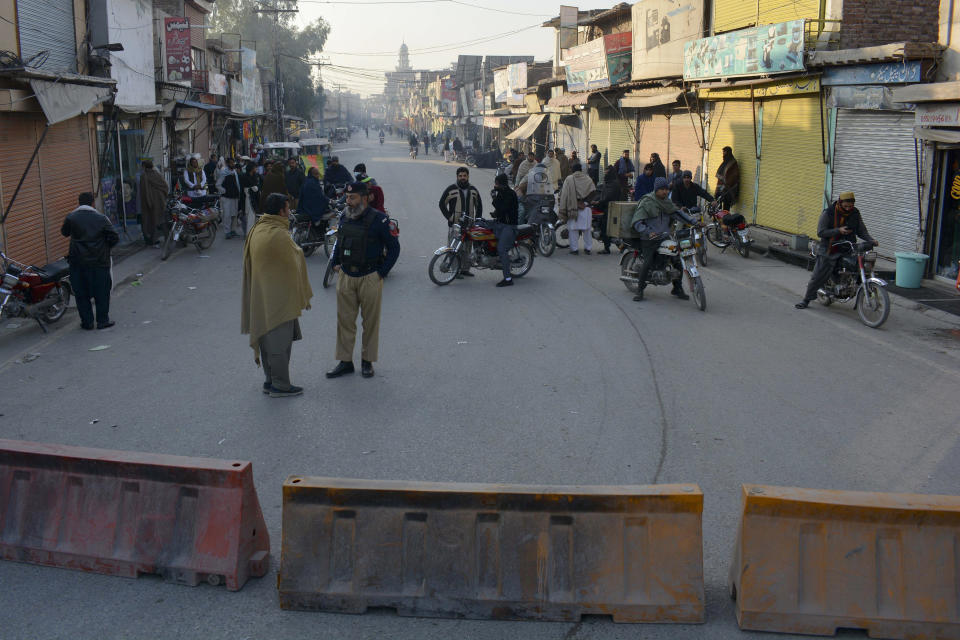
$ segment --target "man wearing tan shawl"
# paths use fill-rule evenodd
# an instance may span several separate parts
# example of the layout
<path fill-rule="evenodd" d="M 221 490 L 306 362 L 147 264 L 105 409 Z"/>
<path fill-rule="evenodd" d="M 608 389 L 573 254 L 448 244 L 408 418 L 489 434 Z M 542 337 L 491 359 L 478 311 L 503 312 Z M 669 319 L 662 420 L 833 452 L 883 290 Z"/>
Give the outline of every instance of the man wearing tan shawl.
<path fill-rule="evenodd" d="M 560 218 L 566 221 L 570 242 L 570 254 L 578 255 L 578 238 L 579 232 L 583 231 L 585 253 L 589 255 L 592 248 L 591 221 L 592 213 L 586 202 L 591 194 L 596 191 L 595 185 L 588 175 L 582 171 L 580 163 L 571 166 L 572 173 L 567 177 L 562 186 L 559 204 L 559 212 Z"/>
<path fill-rule="evenodd" d="M 166 182 L 151 160 L 147 159 L 142 162 L 143 172 L 140 179 L 141 201 L 141 221 L 142 233 L 147 246 L 153 245 L 157 239 L 157 231 L 159 226 L 165 222 L 164 218 L 167 196 L 170 191 Z"/>
<path fill-rule="evenodd" d="M 280 194 L 271 194 L 265 198 L 265 211 L 248 235 L 243 254 L 241 332 L 250 336 L 250 345 L 255 354 L 255 361 L 263 366 L 266 380 L 263 385 L 263 392 L 273 397 L 288 397 L 302 394 L 303 389 L 289 382 L 289 363 L 293 341 L 302 338 L 298 320 L 302 309 L 310 309 L 311 290 L 303 252 L 293 241 L 289 233 L 289 211 L 288 196 Z"/>

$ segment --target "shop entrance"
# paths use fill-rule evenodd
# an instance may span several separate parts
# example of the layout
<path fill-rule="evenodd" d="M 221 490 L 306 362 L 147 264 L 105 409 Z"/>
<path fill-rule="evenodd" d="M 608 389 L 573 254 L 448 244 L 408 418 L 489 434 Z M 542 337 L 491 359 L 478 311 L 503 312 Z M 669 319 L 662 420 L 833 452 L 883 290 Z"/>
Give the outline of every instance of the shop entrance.
<path fill-rule="evenodd" d="M 940 179 L 939 186 L 941 196 L 937 221 L 932 232 L 933 274 L 948 279 L 952 282 L 957 279 L 960 262 L 960 149 L 953 148 L 940 151 L 939 156 Z"/>

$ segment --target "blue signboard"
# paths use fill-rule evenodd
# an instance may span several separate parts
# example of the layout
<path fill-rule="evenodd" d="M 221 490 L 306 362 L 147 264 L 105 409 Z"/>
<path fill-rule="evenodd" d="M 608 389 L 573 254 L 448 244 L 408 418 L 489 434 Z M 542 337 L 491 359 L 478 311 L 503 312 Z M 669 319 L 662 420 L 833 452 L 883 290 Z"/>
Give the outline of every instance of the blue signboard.
<path fill-rule="evenodd" d="M 831 86 L 846 85 L 892 84 L 921 82 L 921 61 L 905 61 L 904 62 L 871 64 L 855 66 L 833 67 L 825 69 L 821 80 L 822 84 Z"/>
<path fill-rule="evenodd" d="M 765 75 L 781 73 L 804 71 L 804 20 L 796 20 L 787 22 L 736 31 L 702 39 L 687 43 L 684 49 L 684 80 L 690 80 L 738 76 Z"/>

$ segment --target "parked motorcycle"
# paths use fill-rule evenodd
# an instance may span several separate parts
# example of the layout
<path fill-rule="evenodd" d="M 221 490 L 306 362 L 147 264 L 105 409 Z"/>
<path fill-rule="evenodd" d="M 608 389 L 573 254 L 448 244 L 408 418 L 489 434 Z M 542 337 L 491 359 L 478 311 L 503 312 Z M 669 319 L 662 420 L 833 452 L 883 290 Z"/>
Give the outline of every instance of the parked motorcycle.
<path fill-rule="evenodd" d="M 497 250 L 497 241 L 492 228 L 486 225 L 484 220 L 465 216 L 461 224 L 453 224 L 452 229 L 452 240 L 449 245 L 437 249 L 428 266 L 429 278 L 437 285 L 446 285 L 453 281 L 463 269 L 491 269 L 498 270 L 502 269 Z M 517 278 L 524 276 L 532 267 L 534 260 L 534 225 L 525 224 L 516 226 L 516 241 L 508 253 L 511 276 Z"/>
<path fill-rule="evenodd" d="M 170 217 L 169 229 L 161 249 L 161 260 L 166 260 L 172 252 L 174 244 L 178 242 L 192 243 L 196 246 L 198 251 L 203 251 L 212 247 L 217 235 L 217 221 L 220 217 L 219 209 L 211 206 L 203 209 L 193 208 L 188 205 L 194 202 L 189 198 L 174 198 L 169 199 L 167 206 L 167 212 Z"/>
<path fill-rule="evenodd" d="M 555 227 L 556 243 L 558 247 L 565 248 L 569 246 L 569 232 L 566 222 L 559 222 Z M 591 234 L 594 240 L 600 240 L 602 231 L 600 222 L 604 212 L 596 208 L 592 208 L 591 229 Z"/>
<path fill-rule="evenodd" d="M 657 255 L 647 274 L 646 283 L 656 285 L 671 285 L 673 280 L 681 278 L 686 275 L 694 302 L 701 311 L 705 311 L 706 305 L 705 291 L 697 265 L 697 250 L 694 244 L 694 231 L 691 227 L 676 230 L 662 239 L 657 250 Z M 623 239 L 624 248 L 620 260 L 620 279 L 631 292 L 636 293 L 640 291 L 639 272 L 643 260 L 640 241 L 636 239 Z"/>
<path fill-rule="evenodd" d="M 721 203 L 719 198 L 708 205 L 706 211 L 706 223 L 705 232 L 707 240 L 715 246 L 721 249 L 721 254 L 732 244 L 738 253 L 745 258 L 749 258 L 750 250 L 753 240 L 750 236 L 744 216 L 737 214 L 732 214 L 728 211 L 721 208 Z"/>
<path fill-rule="evenodd" d="M 476 167 L 476 161 L 475 157 L 472 153 L 463 151 L 461 152 L 453 152 L 453 156 L 454 162 L 467 165 L 469 167 Z"/>
<path fill-rule="evenodd" d="M 847 252 L 838 260 L 836 268 L 825 285 L 817 291 L 817 300 L 822 305 L 829 306 L 835 302 L 846 302 L 853 299 L 860 320 L 868 327 L 879 328 L 887 319 L 890 312 L 890 304 L 886 281 L 876 276 L 874 271 L 877 255 L 872 249 L 875 243 L 843 241 L 835 244 Z M 812 247 L 811 255 L 815 254 Z"/>
<path fill-rule="evenodd" d="M 41 267 L 32 266 L 17 262 L 0 251 L 0 266 L 2 270 L 0 281 L 0 318 L 28 318 L 36 320 L 43 332 L 47 332 L 46 324 L 53 323 L 62 318 L 67 308 L 72 291 L 69 279 L 69 266 L 66 260 L 60 260 Z"/>

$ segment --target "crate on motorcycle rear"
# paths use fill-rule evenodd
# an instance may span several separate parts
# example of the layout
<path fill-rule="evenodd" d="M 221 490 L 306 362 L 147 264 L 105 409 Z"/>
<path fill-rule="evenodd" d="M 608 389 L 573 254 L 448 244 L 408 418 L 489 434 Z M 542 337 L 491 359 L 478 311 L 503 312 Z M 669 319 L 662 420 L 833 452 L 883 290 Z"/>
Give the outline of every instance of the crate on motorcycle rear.
<path fill-rule="evenodd" d="M 632 217 L 636 206 L 636 202 L 625 201 L 623 202 L 612 202 L 608 204 L 607 227 L 607 235 L 611 237 L 628 238 L 633 238 L 638 236 L 631 226 Z"/>

